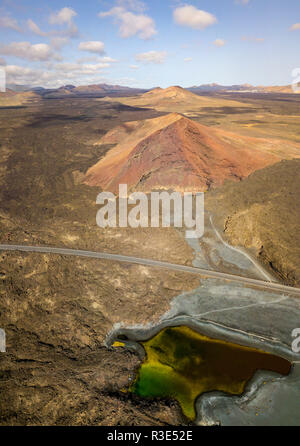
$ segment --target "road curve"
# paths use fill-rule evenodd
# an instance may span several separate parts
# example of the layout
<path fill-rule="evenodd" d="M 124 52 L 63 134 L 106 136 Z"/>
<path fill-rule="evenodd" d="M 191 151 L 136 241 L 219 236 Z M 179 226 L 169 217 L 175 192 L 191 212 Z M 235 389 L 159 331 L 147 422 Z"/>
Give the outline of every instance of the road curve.
<path fill-rule="evenodd" d="M 31 246 L 7 244 L 0 244 L 0 251 L 9 251 L 32 252 L 83 257 L 93 258 L 142 265 L 161 268 L 178 271 L 195 274 L 210 278 L 223 279 L 246 284 L 272 291 L 277 291 L 294 294 L 300 296 L 300 288 L 296 288 L 276 283 L 267 282 L 260 280 L 238 276 L 211 270 L 201 269 L 196 267 L 170 263 L 156 260 L 107 253 L 63 248 L 40 246 Z"/>

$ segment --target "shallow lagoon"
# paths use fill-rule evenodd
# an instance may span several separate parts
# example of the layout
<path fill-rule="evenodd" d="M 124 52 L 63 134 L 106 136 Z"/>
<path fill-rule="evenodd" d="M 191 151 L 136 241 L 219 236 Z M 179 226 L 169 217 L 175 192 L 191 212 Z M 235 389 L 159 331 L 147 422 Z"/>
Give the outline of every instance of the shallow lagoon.
<path fill-rule="evenodd" d="M 185 416 L 192 421 L 196 418 L 195 403 L 197 397 L 206 392 L 219 391 L 234 395 L 240 395 L 244 392 L 246 384 L 253 376 L 257 370 L 266 370 L 286 375 L 290 372 L 291 364 L 288 360 L 280 357 L 257 349 L 246 347 L 221 340 L 210 338 L 199 333 L 186 326 L 165 328 L 152 338 L 141 343 L 145 350 L 146 356 L 138 372 L 136 379 L 129 390 L 144 398 L 171 398 L 178 401 Z"/>

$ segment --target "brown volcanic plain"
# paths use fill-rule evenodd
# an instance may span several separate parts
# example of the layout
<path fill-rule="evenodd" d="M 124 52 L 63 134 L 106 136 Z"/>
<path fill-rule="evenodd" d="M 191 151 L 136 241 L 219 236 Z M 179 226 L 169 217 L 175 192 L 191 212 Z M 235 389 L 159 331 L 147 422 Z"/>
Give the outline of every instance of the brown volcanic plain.
<path fill-rule="evenodd" d="M 83 182 L 90 186 L 100 186 L 105 190 L 118 192 L 119 184 L 126 183 L 130 190 L 137 190 L 148 192 L 155 188 L 179 190 L 199 190 L 204 191 L 223 184 L 226 179 L 238 181 L 246 177 L 253 172 L 284 159 L 296 158 L 300 157 L 300 144 L 280 140 L 257 138 L 238 135 L 230 132 L 206 126 L 185 117 L 177 113 L 172 113 L 161 117 L 124 123 L 110 131 L 99 141 L 99 145 L 110 144 L 116 144 L 97 163 L 88 170 Z"/>
<path fill-rule="evenodd" d="M 137 355 L 122 349 L 108 350 L 102 343 L 114 324 L 121 323 L 127 326 L 155 323 L 169 308 L 174 297 L 199 287 L 199 278 L 179 272 L 85 258 L 70 258 L 63 256 L 2 252 L 0 256 L 0 327 L 6 330 L 7 353 L 0 355 L 0 425 L 181 425 L 185 423 L 177 403 L 166 400 L 145 400 L 121 391 L 135 375 L 140 364 Z M 22 106 L 0 107 L 0 235 L 2 243 L 55 246 L 86 250 L 103 251 L 191 265 L 195 254 L 176 228 L 99 228 L 96 224 L 96 197 L 99 190 L 80 183 L 87 169 L 108 153 L 112 146 L 98 143 L 115 134 L 114 144 L 119 144 L 118 128 L 123 128 L 123 137 L 129 136 L 136 120 L 140 120 L 141 139 L 145 138 L 142 126 L 151 125 L 149 135 L 160 130 L 159 124 L 154 130 L 153 119 L 160 114 L 154 110 L 132 108 L 113 101 L 101 101 L 91 98 L 74 98 L 69 95 L 62 99 L 46 99 L 44 95 L 37 103 L 29 102 Z M 298 182 L 293 186 L 295 175 L 299 178 L 299 170 L 282 169 L 276 174 L 278 163 L 271 167 L 263 182 L 264 168 L 245 181 L 228 184 L 207 194 L 206 201 L 214 212 L 223 211 L 221 216 L 216 215 L 214 222 L 222 225 L 230 242 L 256 248 L 275 268 L 280 269 L 279 257 L 272 257 L 276 252 L 299 269 L 296 256 L 297 238 L 293 236 L 298 227 L 297 215 L 290 217 L 290 212 L 297 212 Z M 247 136 L 266 136 L 281 139 L 281 147 L 276 141 L 272 149 L 298 146 L 285 144 L 286 138 L 299 143 L 300 96 L 256 95 L 243 95 L 244 108 L 222 109 L 223 97 L 210 109 L 201 109 L 201 123 L 210 126 L 209 132 L 219 125 L 236 133 L 245 132 Z M 279 271 L 293 283 L 292 268 Z M 273 231 L 283 228 L 289 241 L 283 243 L 280 230 L 275 237 Z M 176 114 L 167 125 L 165 116 L 165 126 L 177 124 Z M 259 219 L 255 213 L 255 202 L 259 202 Z M 285 180 L 290 185 L 282 195 Z M 277 195 L 281 196 L 281 206 L 277 207 Z M 286 250 L 293 242 L 295 251 Z M 242 137 L 235 135 L 234 140 L 243 141 Z"/>

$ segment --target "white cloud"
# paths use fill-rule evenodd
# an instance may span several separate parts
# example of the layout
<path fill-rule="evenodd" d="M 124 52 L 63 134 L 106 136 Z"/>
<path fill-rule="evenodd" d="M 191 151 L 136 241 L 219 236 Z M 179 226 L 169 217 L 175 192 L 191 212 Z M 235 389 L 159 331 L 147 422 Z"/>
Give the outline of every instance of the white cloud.
<path fill-rule="evenodd" d="M 74 74 L 72 75 L 79 75 L 77 74 L 86 75 L 94 74 L 101 71 L 106 68 L 110 65 L 107 63 L 85 64 L 80 63 L 64 62 L 66 63 L 55 64 L 54 69 L 58 72 L 62 73 L 67 73 L 69 72 Z"/>
<path fill-rule="evenodd" d="M 144 12 L 146 8 L 146 6 L 144 2 L 137 0 L 117 0 L 117 5 L 129 10 L 140 12 Z"/>
<path fill-rule="evenodd" d="M 117 60 L 107 56 L 101 57 L 94 55 L 92 56 L 85 56 L 78 59 L 77 60 L 78 63 L 86 63 L 90 62 L 97 63 L 102 63 L 109 64 L 116 63 L 119 61 Z"/>
<path fill-rule="evenodd" d="M 10 65 L 5 67 L 7 82 L 11 84 L 20 84 L 34 86 L 42 86 L 50 88 L 55 88 L 70 83 L 77 85 L 84 84 L 98 83 L 108 80 L 101 76 L 103 68 L 107 68 L 101 64 L 90 64 L 86 65 L 69 63 L 65 63 L 61 64 L 46 64 L 48 69 L 36 69 L 14 65 Z"/>
<path fill-rule="evenodd" d="M 34 72 L 36 70 L 34 70 L 30 68 L 13 65 L 9 65 L 7 66 L 6 66 L 5 70 L 8 75 L 16 75 L 18 76 Z"/>
<path fill-rule="evenodd" d="M 98 54 L 103 54 L 104 52 L 104 43 L 100 41 L 88 41 L 86 42 L 81 42 L 78 47 L 79 50 L 81 51 L 85 51 Z"/>
<path fill-rule="evenodd" d="M 67 30 L 64 30 L 59 33 L 55 32 L 52 32 L 52 34 L 60 35 L 63 36 L 72 38 L 76 38 L 79 37 L 79 34 L 77 26 L 73 23 L 69 26 L 68 26 Z"/>
<path fill-rule="evenodd" d="M 67 43 L 69 38 L 75 38 L 79 36 L 78 30 L 76 26 L 72 21 L 68 22 L 67 29 L 61 30 L 53 30 L 48 32 L 44 32 L 32 19 L 27 19 L 27 25 L 28 29 L 35 34 L 44 37 L 51 37 L 54 42 L 54 47 L 60 48 Z M 57 39 L 55 43 L 55 39 Z"/>
<path fill-rule="evenodd" d="M 0 53 L 4 55 L 12 56 L 32 61 L 46 61 L 52 58 L 57 58 L 58 56 L 56 55 L 48 44 L 41 43 L 32 45 L 30 42 L 13 42 L 7 45 L 0 45 Z"/>
<path fill-rule="evenodd" d="M 65 7 L 55 13 L 50 14 L 49 23 L 53 25 L 60 25 L 67 24 L 71 26 L 73 19 L 78 14 L 73 9 L 68 7 Z"/>
<path fill-rule="evenodd" d="M 53 80 L 53 75 L 51 72 L 44 70 L 38 70 L 26 67 L 14 65 L 9 65 L 5 67 L 7 83 L 18 84 L 22 84 L 35 86 L 44 84 L 45 86 L 49 81 Z"/>
<path fill-rule="evenodd" d="M 108 64 L 104 65 L 96 64 L 63 63 L 61 64 L 45 63 L 46 69 L 37 68 L 37 69 L 14 65 L 10 65 L 5 68 L 7 80 L 8 84 L 15 84 L 28 85 L 33 87 L 38 86 L 42 86 L 48 88 L 56 88 L 67 84 L 80 85 L 84 85 L 104 83 L 111 83 L 123 85 L 131 84 L 136 87 L 139 83 L 136 79 L 130 78 L 115 79 L 113 80 L 104 76 L 104 72 L 103 70 Z"/>
<path fill-rule="evenodd" d="M 184 62 L 191 62 L 193 59 L 190 57 L 186 57 L 188 58 L 184 58 Z"/>
<path fill-rule="evenodd" d="M 8 16 L 2 16 L 4 17 L 0 17 L 0 27 L 9 28 L 14 30 L 20 32 L 22 31 L 19 25 L 18 24 L 17 20 L 14 19 Z"/>
<path fill-rule="evenodd" d="M 40 36 L 45 36 L 48 34 L 44 32 L 40 29 L 40 28 L 32 19 L 28 19 L 27 21 L 27 25 L 30 31 Z"/>
<path fill-rule="evenodd" d="M 139 68 L 139 66 L 137 65 L 131 65 L 128 67 L 134 70 L 140 69 Z"/>
<path fill-rule="evenodd" d="M 215 46 L 219 47 L 223 47 L 225 45 L 226 41 L 222 39 L 217 39 L 213 42 Z"/>
<path fill-rule="evenodd" d="M 135 57 L 137 61 L 145 63 L 149 63 L 162 64 L 165 60 L 167 56 L 167 52 L 165 51 L 148 51 L 150 52 L 141 53 L 136 55 L 136 57 Z"/>
<path fill-rule="evenodd" d="M 59 31 L 53 31 L 48 34 L 51 35 L 59 35 L 63 37 L 67 37 L 74 38 L 78 37 L 79 33 L 78 34 L 78 29 L 73 20 L 77 15 L 76 11 L 73 8 L 65 7 L 55 13 L 52 13 L 49 18 L 49 23 L 52 25 L 67 25 L 67 29 Z"/>
<path fill-rule="evenodd" d="M 70 41 L 71 40 L 67 37 L 60 37 L 59 36 L 51 38 L 51 46 L 57 50 L 60 50 L 62 47 L 67 45 Z"/>
<path fill-rule="evenodd" d="M 178 25 L 190 27 L 194 29 L 204 29 L 214 24 L 218 21 L 216 17 L 212 14 L 206 11 L 200 10 L 195 7 L 191 5 L 184 5 L 186 6 L 179 7 L 174 10 L 173 15 L 174 20 Z"/>
<path fill-rule="evenodd" d="M 246 5 L 251 1 L 249 0 L 235 0 L 236 5 L 237 4 Z"/>
<path fill-rule="evenodd" d="M 134 78 L 124 77 L 125 78 L 120 78 L 112 80 L 110 80 L 110 83 L 112 83 L 116 85 L 120 85 L 127 86 L 131 85 L 136 88 L 139 84 L 139 82 L 138 80 Z"/>
<path fill-rule="evenodd" d="M 142 14 L 136 14 L 127 10 L 121 6 L 113 7 L 113 8 L 106 12 L 99 13 L 98 16 L 101 18 L 109 17 L 110 16 L 114 17 L 116 22 L 119 26 L 119 32 L 122 38 L 127 38 L 136 35 L 140 38 L 145 40 L 149 39 L 157 33 L 154 20 L 150 17 L 146 15 Z"/>
<path fill-rule="evenodd" d="M 4 60 L 1 56 L 0 58 L 0 66 L 5 66 L 6 64 L 5 58 Z"/>
<path fill-rule="evenodd" d="M 115 63 L 119 61 L 115 59 L 108 56 L 105 56 L 101 58 L 101 61 L 107 63 Z"/>
<path fill-rule="evenodd" d="M 290 29 L 291 31 L 300 30 L 300 23 L 296 23 L 292 25 Z"/>
<path fill-rule="evenodd" d="M 262 43 L 266 40 L 264 38 L 252 37 L 247 36 L 243 36 L 242 39 L 244 41 L 251 42 Z"/>

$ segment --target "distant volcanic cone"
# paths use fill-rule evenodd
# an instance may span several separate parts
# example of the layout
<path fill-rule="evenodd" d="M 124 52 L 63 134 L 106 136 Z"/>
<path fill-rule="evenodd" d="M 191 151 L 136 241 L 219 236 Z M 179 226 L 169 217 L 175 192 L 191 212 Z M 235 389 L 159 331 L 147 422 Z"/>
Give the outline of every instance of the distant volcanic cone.
<path fill-rule="evenodd" d="M 243 179 L 256 170 L 275 163 L 284 158 L 300 157 L 300 145 L 283 141 L 262 139 L 242 136 L 205 126 L 176 113 L 172 113 L 161 117 L 139 121 L 126 123 L 108 132 L 101 140 L 99 144 L 117 144 L 101 160 L 89 169 L 83 182 L 91 186 L 99 186 L 104 190 L 118 192 L 119 184 L 127 184 L 130 191 L 141 191 L 148 192 L 154 189 L 169 189 L 181 191 L 203 191 L 223 184 L 226 179 L 237 181 Z"/>

